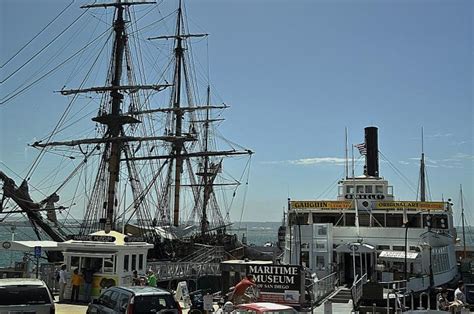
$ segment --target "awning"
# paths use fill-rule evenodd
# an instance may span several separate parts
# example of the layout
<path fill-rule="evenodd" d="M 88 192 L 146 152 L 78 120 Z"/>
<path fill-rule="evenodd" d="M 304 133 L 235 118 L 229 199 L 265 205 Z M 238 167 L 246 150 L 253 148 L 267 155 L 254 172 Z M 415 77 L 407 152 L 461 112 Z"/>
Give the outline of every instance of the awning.
<path fill-rule="evenodd" d="M 381 252 L 378 258 L 381 259 L 397 259 L 395 260 L 405 259 L 405 252 L 403 251 L 398 251 L 386 250 Z M 417 252 L 408 252 L 407 257 L 407 259 L 416 259 L 421 254 Z"/>
<path fill-rule="evenodd" d="M 355 243 L 348 243 L 339 245 L 335 250 L 338 253 L 353 253 L 351 252 L 360 253 L 371 253 L 375 251 L 375 247 L 369 244 L 365 243 L 353 242 Z"/>
<path fill-rule="evenodd" d="M 54 241 L 0 241 L 0 251 L 17 251 L 30 252 L 34 252 L 35 247 L 41 247 L 42 250 L 53 251 L 59 251 L 62 249 L 58 248 L 58 243 Z"/>
<path fill-rule="evenodd" d="M 63 253 L 65 254 L 63 255 L 67 255 L 79 257 L 102 258 L 112 258 L 113 254 L 108 253 L 101 253 L 85 252 L 81 252 L 67 251 Z"/>

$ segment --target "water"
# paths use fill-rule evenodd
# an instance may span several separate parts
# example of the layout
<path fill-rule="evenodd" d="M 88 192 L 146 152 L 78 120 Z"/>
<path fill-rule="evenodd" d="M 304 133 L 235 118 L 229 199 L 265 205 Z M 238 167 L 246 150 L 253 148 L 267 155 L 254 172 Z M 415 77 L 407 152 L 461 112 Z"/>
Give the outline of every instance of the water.
<path fill-rule="evenodd" d="M 241 241 L 243 234 L 246 234 L 248 244 L 263 245 L 268 242 L 276 243 L 277 239 L 278 228 L 282 224 L 279 222 L 243 222 L 241 223 L 234 223 L 229 231 L 232 234 L 237 234 L 237 235 Z M 11 262 L 20 261 L 23 257 L 23 253 L 19 252 L 10 252 L 0 251 L 0 267 L 5 266 L 9 266 Z M 32 228 L 31 227 L 18 227 L 15 231 L 15 240 L 37 240 Z M 9 226 L 5 226 L 0 223 L 0 244 L 6 241 L 10 241 L 12 236 L 11 231 Z M 474 246 L 474 227 L 466 228 L 466 243 L 470 246 Z M 461 228 L 458 228 L 458 237 L 462 238 Z"/>
<path fill-rule="evenodd" d="M 237 234 L 238 238 L 241 240 L 244 233 L 246 234 L 248 244 L 262 245 L 268 242 L 276 243 L 277 239 L 277 231 L 281 223 L 277 222 L 241 222 L 239 230 L 229 230 L 229 233 L 233 234 Z M 13 266 L 15 261 L 21 261 L 23 257 L 23 253 L 19 252 L 10 252 L 0 251 L 0 267 Z M 15 231 L 15 240 L 37 240 L 36 236 L 32 228 L 24 226 L 25 227 L 18 226 Z M 0 222 L 0 245 L 5 241 L 11 241 L 12 237 L 11 228 L 7 225 L 2 225 Z M 235 223 L 230 227 L 235 229 L 239 228 L 239 223 Z M 48 238 L 44 234 L 45 240 Z"/>

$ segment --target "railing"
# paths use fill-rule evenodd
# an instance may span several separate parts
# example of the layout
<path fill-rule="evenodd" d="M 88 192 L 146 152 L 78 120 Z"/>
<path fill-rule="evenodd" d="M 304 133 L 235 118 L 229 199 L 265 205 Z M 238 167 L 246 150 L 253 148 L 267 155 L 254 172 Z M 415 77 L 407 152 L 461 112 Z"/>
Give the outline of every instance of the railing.
<path fill-rule="evenodd" d="M 306 291 L 311 291 L 313 295 L 313 301 L 312 299 L 313 304 L 317 304 L 321 301 L 332 292 L 334 291 L 337 284 L 337 271 L 327 276 L 322 278 L 315 282 L 307 286 L 306 287 Z"/>
<path fill-rule="evenodd" d="M 180 261 L 181 262 L 187 262 L 204 263 L 219 262 L 224 260 L 225 251 L 223 247 L 217 246 L 204 246 Z"/>
<path fill-rule="evenodd" d="M 220 275 L 220 263 L 195 262 L 148 262 L 147 267 L 153 270 L 155 274 L 158 281 L 164 281 L 176 279 L 178 280 L 187 279 L 197 278 L 208 275 L 216 276 Z"/>
<path fill-rule="evenodd" d="M 358 304 L 361 298 L 362 298 L 363 290 L 363 285 L 367 283 L 367 273 L 364 274 L 364 275 L 355 281 L 354 282 L 351 289 L 352 296 L 353 300 L 353 304 Z"/>

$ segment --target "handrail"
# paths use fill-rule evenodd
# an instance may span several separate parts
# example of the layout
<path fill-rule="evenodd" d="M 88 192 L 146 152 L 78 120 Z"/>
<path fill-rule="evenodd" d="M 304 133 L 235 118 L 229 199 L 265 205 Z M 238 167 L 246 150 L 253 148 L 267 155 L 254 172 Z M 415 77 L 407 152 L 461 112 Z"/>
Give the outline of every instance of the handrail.
<path fill-rule="evenodd" d="M 358 280 L 356 276 L 357 281 L 354 282 L 351 288 L 351 291 L 354 305 L 358 303 L 362 297 L 363 291 L 363 285 L 367 283 L 367 273 L 366 273 L 362 276 Z"/>
<path fill-rule="evenodd" d="M 314 304 L 318 303 L 335 290 L 337 283 L 337 272 L 334 272 L 310 284 L 305 286 L 306 290 L 312 292 L 313 298 L 312 303 Z"/>

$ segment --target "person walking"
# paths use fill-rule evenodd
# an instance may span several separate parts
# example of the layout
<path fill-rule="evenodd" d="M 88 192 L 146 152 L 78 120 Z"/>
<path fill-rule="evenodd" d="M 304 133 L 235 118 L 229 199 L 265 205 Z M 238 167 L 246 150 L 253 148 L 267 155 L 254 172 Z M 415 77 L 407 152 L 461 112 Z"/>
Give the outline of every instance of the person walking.
<path fill-rule="evenodd" d="M 256 286 L 253 276 L 253 275 L 249 274 L 238 283 L 233 290 L 232 299 L 233 304 L 236 305 L 241 304 L 244 296 L 247 289 L 252 286 Z"/>
<path fill-rule="evenodd" d="M 77 267 L 73 272 L 73 274 L 71 280 L 72 287 L 71 296 L 71 301 L 74 302 L 78 302 L 79 292 L 79 290 L 82 279 L 78 272 L 78 271 Z"/>
<path fill-rule="evenodd" d="M 90 302 L 91 298 L 91 292 L 92 288 L 93 276 L 94 271 L 92 269 L 88 268 L 87 268 L 83 271 L 84 289 L 84 301 L 89 302 Z"/>
<path fill-rule="evenodd" d="M 67 283 L 66 274 L 66 265 L 62 265 L 60 270 L 59 273 L 59 302 L 65 301 L 64 300 L 64 296 L 65 288 Z"/>
<path fill-rule="evenodd" d="M 133 270 L 132 281 L 132 285 L 135 286 L 139 286 L 140 284 L 140 277 L 139 279 L 137 270 Z"/>
<path fill-rule="evenodd" d="M 466 297 L 464 291 L 464 283 L 463 281 L 459 281 L 458 286 L 454 293 L 454 301 L 458 301 L 465 305 L 466 302 Z"/>
<path fill-rule="evenodd" d="M 447 297 L 448 293 L 448 291 L 444 286 L 441 291 L 437 296 L 436 298 L 437 300 L 437 310 L 446 311 L 450 310 L 449 309 L 449 305 L 450 305 Z"/>
<path fill-rule="evenodd" d="M 156 287 L 157 284 L 157 280 L 155 275 L 153 271 L 151 270 L 149 270 L 148 277 L 148 286 Z"/>

